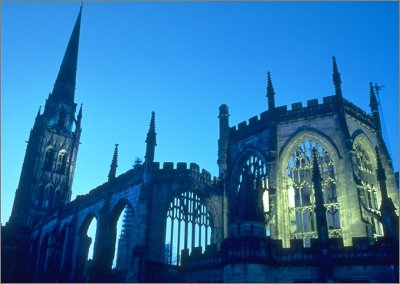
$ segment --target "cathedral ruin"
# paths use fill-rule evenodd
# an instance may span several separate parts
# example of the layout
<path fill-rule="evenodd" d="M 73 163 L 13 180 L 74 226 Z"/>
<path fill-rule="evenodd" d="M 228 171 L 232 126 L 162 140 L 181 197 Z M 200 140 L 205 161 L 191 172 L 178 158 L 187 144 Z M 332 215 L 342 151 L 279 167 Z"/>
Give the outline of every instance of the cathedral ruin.
<path fill-rule="evenodd" d="M 229 124 L 229 107 L 224 104 L 219 107 L 218 178 L 193 163 L 160 163 L 155 160 L 156 134 L 156 115 L 152 112 L 146 140 L 145 160 L 117 177 L 118 149 L 116 144 L 108 177 L 108 181 L 71 201 L 72 186 L 81 133 L 82 111 L 75 102 L 76 75 L 82 7 L 74 27 L 52 92 L 48 97 L 43 111 L 39 110 L 33 124 L 10 219 L 2 229 L 2 282 L 395 282 L 399 282 L 399 201 L 392 162 L 382 135 L 381 120 L 374 86 L 370 84 L 370 114 L 344 98 L 342 93 L 340 72 L 333 56 L 333 75 L 334 95 L 308 101 L 306 106 L 296 102 L 289 106 L 277 106 L 270 72 L 267 81 L 267 100 L 268 110 L 235 126 Z M 97 225 L 95 239 L 88 237 L 88 228 L 94 221 Z M 120 217 L 123 221 L 121 236 L 117 238 L 117 222 Z M 88 258 L 90 246 L 94 248 L 93 258 Z"/>

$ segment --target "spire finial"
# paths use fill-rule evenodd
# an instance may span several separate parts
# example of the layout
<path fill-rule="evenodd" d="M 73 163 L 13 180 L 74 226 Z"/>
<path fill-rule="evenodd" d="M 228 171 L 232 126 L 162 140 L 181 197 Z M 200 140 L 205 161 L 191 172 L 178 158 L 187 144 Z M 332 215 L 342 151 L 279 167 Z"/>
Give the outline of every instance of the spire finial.
<path fill-rule="evenodd" d="M 79 111 L 77 116 L 77 120 L 76 122 L 77 128 L 80 128 L 82 117 L 82 103 L 81 103 Z"/>
<path fill-rule="evenodd" d="M 52 96 L 69 103 L 74 103 L 74 98 L 76 82 L 76 76 L 78 56 L 80 29 L 82 9 L 82 5 L 77 18 L 65 53 L 63 59 L 58 75 L 53 88 Z"/>
<path fill-rule="evenodd" d="M 155 112 L 153 111 L 152 110 L 150 124 L 148 134 L 147 132 L 147 137 L 145 141 L 147 145 L 146 146 L 145 162 L 153 162 L 154 160 L 156 142 L 155 120 Z"/>
<path fill-rule="evenodd" d="M 267 92 L 268 108 L 269 110 L 273 110 L 275 107 L 275 100 L 274 95 L 275 97 L 275 92 L 273 87 L 271 78 L 270 71 L 268 71 L 267 74 Z"/>
<path fill-rule="evenodd" d="M 112 162 L 111 164 L 109 173 L 108 177 L 108 181 L 114 180 L 116 176 L 116 170 L 118 166 L 118 148 L 119 144 L 115 144 L 115 147 Z"/>
<path fill-rule="evenodd" d="M 340 73 L 339 73 L 337 65 L 335 56 L 332 57 L 333 65 L 333 73 L 332 78 L 333 76 L 333 81 L 335 88 L 335 92 L 336 96 L 341 97 L 342 97 L 341 82 L 342 84 Z"/>

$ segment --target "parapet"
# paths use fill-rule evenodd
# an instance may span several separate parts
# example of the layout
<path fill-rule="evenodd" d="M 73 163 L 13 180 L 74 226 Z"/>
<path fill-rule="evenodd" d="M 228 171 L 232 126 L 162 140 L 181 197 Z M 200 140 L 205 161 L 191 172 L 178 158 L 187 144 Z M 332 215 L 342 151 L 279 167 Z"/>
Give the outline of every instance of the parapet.
<path fill-rule="evenodd" d="M 258 116 L 251 117 L 248 121 L 240 122 L 236 127 L 234 126 L 230 128 L 230 139 L 239 139 L 255 133 L 268 127 L 272 121 L 279 123 L 293 121 L 321 116 L 331 113 L 336 110 L 335 96 L 323 97 L 323 102 L 318 104 L 318 99 L 307 100 L 307 106 L 303 106 L 302 102 L 296 102 L 291 104 L 291 109 L 288 109 L 288 106 L 279 106 L 272 110 L 265 111 Z"/>
<path fill-rule="evenodd" d="M 312 99 L 307 101 L 307 105 L 303 106 L 302 102 L 296 102 L 291 104 L 289 110 L 287 105 L 275 107 L 275 109 L 266 111 L 257 116 L 252 117 L 247 121 L 242 121 L 236 126 L 230 127 L 230 139 L 232 140 L 241 139 L 269 127 L 272 121 L 279 124 L 304 119 L 311 119 L 330 115 L 338 110 L 339 104 L 336 96 L 327 96 L 322 98 L 322 103 L 319 103 L 318 99 Z M 372 115 L 370 115 L 358 107 L 344 99 L 345 111 L 370 127 L 374 127 Z"/>
<path fill-rule="evenodd" d="M 179 162 L 175 164 L 172 162 L 164 162 L 161 168 L 159 162 L 154 162 L 152 166 L 153 174 L 153 178 L 162 177 L 178 177 L 182 178 L 187 177 L 193 178 L 199 181 L 208 185 L 212 185 L 212 184 L 216 183 L 216 177 L 212 178 L 210 172 L 204 169 L 200 169 L 199 165 L 195 163 L 190 163 L 189 165 L 185 162 Z"/>

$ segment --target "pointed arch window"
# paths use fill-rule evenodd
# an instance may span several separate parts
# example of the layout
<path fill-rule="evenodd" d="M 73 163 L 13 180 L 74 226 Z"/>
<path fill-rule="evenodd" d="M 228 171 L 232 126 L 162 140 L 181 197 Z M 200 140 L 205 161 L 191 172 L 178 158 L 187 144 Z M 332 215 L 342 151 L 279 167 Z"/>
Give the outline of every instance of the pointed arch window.
<path fill-rule="evenodd" d="M 355 150 L 358 164 L 358 168 L 362 187 L 358 189 L 359 196 L 362 206 L 366 207 L 368 211 L 379 212 L 378 198 L 379 198 L 377 189 L 378 189 L 377 183 L 376 168 L 365 147 L 361 141 L 357 141 L 354 145 Z M 371 225 L 372 235 L 375 237 L 383 235 L 382 227 L 378 220 L 363 210 L 363 218 Z"/>
<path fill-rule="evenodd" d="M 54 191 L 54 187 L 51 185 L 47 185 L 44 192 L 43 206 L 42 207 L 47 209 L 51 209 L 53 207 L 54 197 L 55 192 Z"/>
<path fill-rule="evenodd" d="M 59 115 L 57 124 L 58 124 L 59 127 L 65 127 L 66 117 L 66 112 L 63 110 L 62 110 Z"/>
<path fill-rule="evenodd" d="M 276 190 L 269 187 L 268 170 L 266 162 L 260 156 L 255 153 L 250 153 L 241 160 L 235 179 L 236 189 L 235 196 L 233 197 L 234 205 L 231 209 L 234 219 L 248 218 L 260 220 L 265 222 L 266 235 L 271 235 L 271 231 L 273 228 L 273 218 L 276 208 L 275 209 L 276 199 Z"/>
<path fill-rule="evenodd" d="M 167 212 L 165 244 L 165 262 L 169 264 L 180 265 L 181 261 L 181 250 L 186 249 L 190 252 L 195 247 L 200 247 L 201 245 L 203 252 L 207 245 L 211 244 L 212 239 L 211 237 L 213 228 L 210 214 L 200 198 L 196 193 L 189 191 L 187 192 L 183 192 L 174 198 L 171 203 Z"/>
<path fill-rule="evenodd" d="M 98 225 L 97 218 L 93 213 L 89 213 L 84 220 L 79 230 L 78 235 L 78 252 L 76 262 L 76 271 L 75 282 L 89 282 L 89 275 L 93 268 L 94 250 Z"/>
<path fill-rule="evenodd" d="M 317 232 L 315 212 L 315 199 L 312 181 L 312 148 L 316 148 L 320 167 L 322 182 L 322 187 L 324 198 L 324 204 L 327 210 L 326 213 L 328 228 L 330 237 L 341 237 L 339 204 L 338 206 L 336 183 L 335 168 L 329 153 L 325 150 L 323 146 L 312 140 L 303 140 L 292 153 L 288 161 L 287 171 L 288 185 L 288 201 L 290 234 L 290 238 L 295 239 L 303 239 L 303 243 L 305 247 L 309 247 L 311 238 L 317 238 Z"/>
<path fill-rule="evenodd" d="M 44 162 L 44 166 L 43 166 L 45 170 L 51 171 L 53 167 L 55 153 L 54 148 L 50 146 L 46 148 Z"/>
<path fill-rule="evenodd" d="M 66 150 L 62 150 L 58 153 L 57 160 L 57 164 L 56 168 L 57 172 L 64 174 L 65 174 L 67 162 L 67 152 Z"/>

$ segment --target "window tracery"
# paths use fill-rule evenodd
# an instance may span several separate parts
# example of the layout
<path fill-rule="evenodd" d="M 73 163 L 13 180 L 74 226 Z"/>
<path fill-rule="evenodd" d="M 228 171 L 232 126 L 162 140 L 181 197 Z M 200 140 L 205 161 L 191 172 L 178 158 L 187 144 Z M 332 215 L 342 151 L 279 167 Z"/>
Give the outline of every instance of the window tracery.
<path fill-rule="evenodd" d="M 54 158 L 55 152 L 53 147 L 48 147 L 46 150 L 45 154 L 44 165 L 44 169 L 49 171 L 52 170 Z"/>
<path fill-rule="evenodd" d="M 288 161 L 287 175 L 288 179 L 288 199 L 290 230 L 290 238 L 299 239 L 303 239 L 304 247 L 309 247 L 311 238 L 317 238 L 317 232 L 315 212 L 315 199 L 312 178 L 312 149 L 315 147 L 317 151 L 322 181 L 322 185 L 327 221 L 330 237 L 341 237 L 339 204 L 338 206 L 335 172 L 335 168 L 332 160 L 328 152 L 318 143 L 312 140 L 303 140 L 292 153 Z"/>
<path fill-rule="evenodd" d="M 377 179 L 375 171 L 376 167 L 370 157 L 365 147 L 359 141 L 354 144 L 354 148 L 356 153 L 361 184 L 361 188 L 358 189 L 358 192 L 362 207 L 366 207 L 366 211 L 371 211 L 375 213 L 379 211 L 377 185 Z M 381 224 L 379 222 L 372 214 L 367 214 L 367 212 L 363 211 L 363 217 L 367 223 L 371 224 L 372 233 L 374 237 L 383 235 Z"/>
<path fill-rule="evenodd" d="M 276 191 L 269 186 L 267 165 L 264 160 L 255 154 L 249 154 L 244 160 L 238 170 L 238 174 L 236 176 L 236 193 L 234 206 L 233 210 L 235 219 L 247 218 L 254 218 L 259 219 L 265 222 L 266 235 L 271 235 L 272 219 L 275 213 L 276 195 Z"/>
<path fill-rule="evenodd" d="M 57 164 L 56 168 L 57 172 L 61 173 L 65 173 L 67 161 L 67 152 L 65 150 L 61 150 L 58 154 L 57 160 Z"/>
<path fill-rule="evenodd" d="M 196 193 L 189 191 L 180 194 L 173 199 L 167 212 L 165 246 L 165 262 L 169 264 L 180 265 L 181 261 L 181 250 L 186 249 L 190 251 L 195 247 L 201 246 L 203 251 L 207 245 L 211 244 L 211 236 L 213 228 L 211 217 L 206 207 Z"/>

